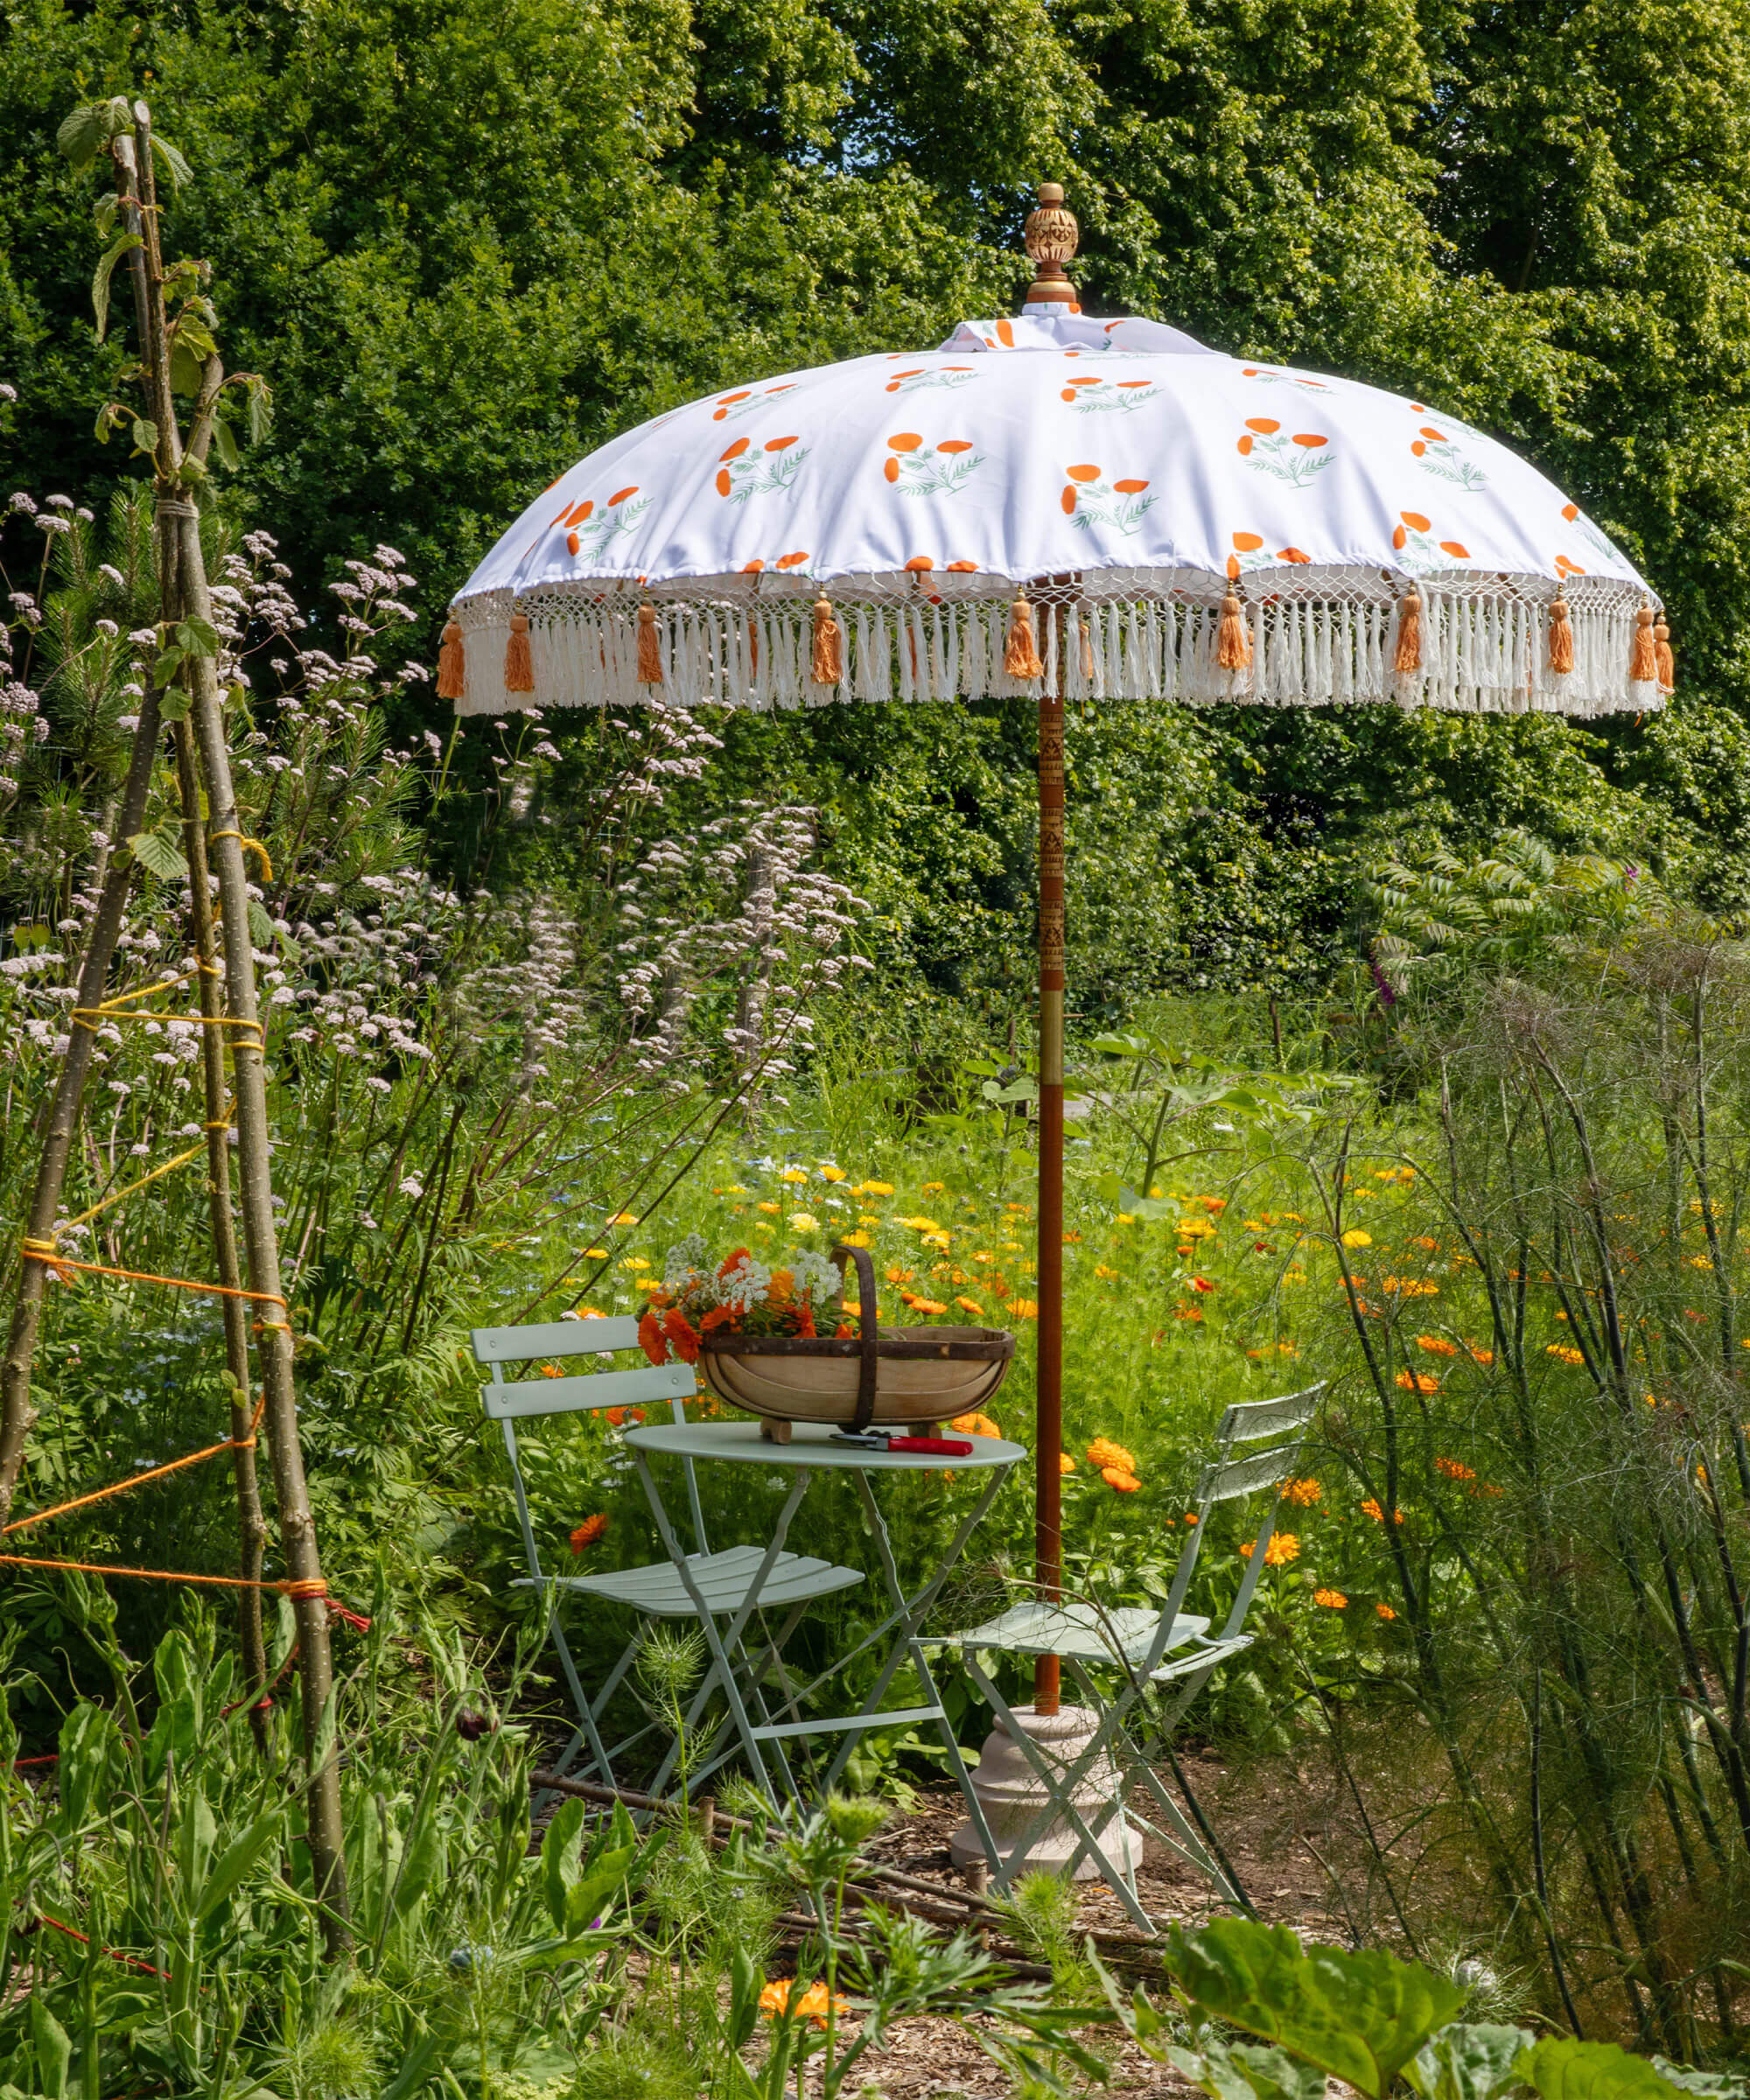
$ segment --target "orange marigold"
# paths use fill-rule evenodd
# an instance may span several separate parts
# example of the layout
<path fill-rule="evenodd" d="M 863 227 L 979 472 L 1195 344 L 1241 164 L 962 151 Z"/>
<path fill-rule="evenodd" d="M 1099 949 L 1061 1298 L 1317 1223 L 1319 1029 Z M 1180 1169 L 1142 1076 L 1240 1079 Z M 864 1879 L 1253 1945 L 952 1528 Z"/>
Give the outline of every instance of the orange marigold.
<path fill-rule="evenodd" d="M 1545 1354 L 1564 1363 L 1572 1366 L 1578 1366 L 1585 1362 L 1584 1352 L 1578 1348 L 1564 1344 L 1546 1345 Z"/>
<path fill-rule="evenodd" d="M 1418 1347 L 1428 1353 L 1445 1357 L 1453 1357 L 1459 1351 L 1456 1344 L 1443 1337 L 1418 1334 L 1415 1338 Z"/>
<path fill-rule="evenodd" d="M 1376 1522 L 1383 1522 L 1383 1512 L 1376 1498 L 1369 1497 L 1364 1500 L 1361 1506 L 1363 1513 Z M 1402 1512 L 1394 1508 L 1392 1515 L 1394 1522 L 1400 1524 L 1404 1522 Z"/>
<path fill-rule="evenodd" d="M 662 1367 L 668 1362 L 668 1344 L 654 1311 L 647 1311 L 640 1321 L 638 1328 L 638 1340 L 640 1347 L 653 1365 Z"/>
<path fill-rule="evenodd" d="M 1001 1432 L 998 1425 L 987 1415 L 974 1412 L 963 1415 L 952 1420 L 949 1426 L 960 1434 L 992 1438 L 1000 1438 Z"/>
<path fill-rule="evenodd" d="M 600 1539 L 608 1527 L 609 1519 L 606 1513 L 596 1513 L 587 1517 L 570 1535 L 570 1550 L 575 1554 L 580 1553 Z"/>
<path fill-rule="evenodd" d="M 911 1297 L 906 1299 L 910 1309 L 915 1312 L 928 1316 L 941 1315 L 948 1310 L 945 1303 L 921 1297 Z"/>
<path fill-rule="evenodd" d="M 1284 1483 L 1283 1497 L 1292 1503 L 1303 1508 L 1311 1507 L 1322 1499 L 1322 1485 L 1315 1477 L 1298 1480 L 1292 1479 Z"/>
<path fill-rule="evenodd" d="M 1446 1477 L 1456 1481 L 1474 1480 L 1476 1477 L 1474 1470 L 1457 1460 L 1447 1457 L 1437 1456 L 1434 1460 L 1435 1469 Z"/>
<path fill-rule="evenodd" d="M 1474 1362 L 1480 1367 L 1488 1368 L 1492 1366 L 1494 1361 L 1494 1351 L 1472 1343 L 1466 1343 L 1466 1348 Z"/>
<path fill-rule="evenodd" d="M 1132 1453 L 1124 1447 L 1110 1439 L 1098 1437 L 1087 1446 L 1087 1457 L 1089 1463 L 1098 1468 L 1115 1467 L 1128 1474 L 1135 1474 L 1138 1463 Z"/>
<path fill-rule="evenodd" d="M 1073 1474 L 1076 1469 L 1076 1462 L 1068 1452 L 1060 1452 L 1060 1472 L 1062 1476 Z"/>
<path fill-rule="evenodd" d="M 1382 1620 L 1394 1620 L 1397 1615 L 1392 1607 L 1382 1602 L 1376 1602 L 1375 1607 L 1376 1613 Z"/>
<path fill-rule="evenodd" d="M 1398 1388 L 1424 1396 L 1432 1394 L 1439 1390 L 1439 1380 L 1432 1375 L 1404 1370 L 1396 1375 L 1395 1382 Z"/>
<path fill-rule="evenodd" d="M 1346 1609 L 1348 1601 L 1346 1595 L 1335 1589 L 1320 1589 L 1314 1591 L 1313 1601 L 1320 1606 L 1334 1609 Z"/>
<path fill-rule="evenodd" d="M 962 1295 L 956 1297 L 954 1302 L 969 1313 L 979 1318 L 984 1317 L 984 1308 L 978 1303 L 969 1297 Z"/>
<path fill-rule="evenodd" d="M 1015 1316 L 1026 1320 L 1037 1320 L 1039 1308 L 1036 1301 L 1024 1298 L 1016 1298 L 1010 1303 L 1007 1309 Z"/>
<path fill-rule="evenodd" d="M 1116 1492 L 1127 1494 L 1137 1492 L 1141 1485 L 1139 1479 L 1129 1470 L 1115 1466 L 1108 1466 L 1102 1468 L 1100 1478 Z"/>
<path fill-rule="evenodd" d="M 1300 1546 L 1297 1535 L 1277 1532 L 1270 1540 L 1264 1551 L 1264 1565 L 1269 1566 L 1281 1566 L 1288 1564 L 1299 1557 Z M 1255 1541 L 1241 1544 L 1240 1551 L 1243 1558 L 1250 1559 L 1255 1550 Z"/>

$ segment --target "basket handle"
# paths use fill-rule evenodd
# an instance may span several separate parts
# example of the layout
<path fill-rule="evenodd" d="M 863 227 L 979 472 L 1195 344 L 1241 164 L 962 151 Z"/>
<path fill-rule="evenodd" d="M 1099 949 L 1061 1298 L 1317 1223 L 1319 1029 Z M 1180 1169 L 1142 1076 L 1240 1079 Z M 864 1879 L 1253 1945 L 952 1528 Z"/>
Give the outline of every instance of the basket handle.
<path fill-rule="evenodd" d="M 866 1249 L 847 1247 L 841 1242 L 831 1249 L 830 1257 L 838 1266 L 842 1279 L 847 1260 L 854 1262 L 859 1283 L 859 1326 L 861 1341 L 858 1386 L 852 1430 L 858 1434 L 866 1430 L 873 1417 L 878 1366 L 878 1315 L 872 1263 Z"/>

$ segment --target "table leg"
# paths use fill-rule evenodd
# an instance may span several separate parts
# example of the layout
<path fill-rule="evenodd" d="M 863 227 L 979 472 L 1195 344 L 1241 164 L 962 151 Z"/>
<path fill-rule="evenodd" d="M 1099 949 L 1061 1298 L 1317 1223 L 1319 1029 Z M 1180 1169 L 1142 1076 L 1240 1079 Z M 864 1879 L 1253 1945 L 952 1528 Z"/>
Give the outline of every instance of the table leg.
<path fill-rule="evenodd" d="M 941 1711 L 941 1696 L 917 1632 L 1006 1474 L 1006 1469 L 995 1474 L 956 1535 L 932 1578 L 912 1599 L 906 1599 L 886 1524 L 864 1471 L 855 1475 L 900 1632 L 872 1690 L 857 1718 L 868 1717 L 867 1726 L 849 1731 L 830 1769 L 826 1783 L 829 1791 L 836 1782 L 862 1734 L 882 1725 L 878 1704 L 903 1661 L 909 1656 L 918 1675 L 925 1703 L 940 1710 L 936 1723 L 976 1833 L 993 1871 L 1000 1866 L 1000 1858 L 982 1808 L 973 1792 L 953 1727 Z"/>

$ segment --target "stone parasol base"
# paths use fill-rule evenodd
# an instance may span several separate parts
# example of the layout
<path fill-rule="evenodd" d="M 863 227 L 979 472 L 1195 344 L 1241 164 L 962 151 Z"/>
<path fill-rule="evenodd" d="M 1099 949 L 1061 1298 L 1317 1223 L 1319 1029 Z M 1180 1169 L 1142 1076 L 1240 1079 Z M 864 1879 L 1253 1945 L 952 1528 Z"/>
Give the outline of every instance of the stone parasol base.
<path fill-rule="evenodd" d="M 1037 1871 L 1062 1874 L 1079 1839 L 1074 1827 L 1060 1819 L 1049 1825 L 1018 1862 L 1014 1850 L 1046 1802 L 1039 1777 L 1001 1721 L 986 1739 L 970 1782 L 1004 1865 L 1018 1872 Z M 1119 1776 L 1110 1758 L 1097 1759 L 1077 1788 L 1074 1804 L 1114 1866 L 1128 1866 L 1132 1875 L 1142 1857 L 1139 1835 L 1124 1819 L 1119 1809 Z M 1040 1716 L 1030 1706 L 1014 1710 L 1013 1718 L 1050 1762 L 1074 1763 L 1096 1731 L 1096 1717 L 1088 1710 L 1066 1705 L 1056 1715 Z M 948 1844 L 955 1865 L 962 1870 L 987 1863 L 976 1834 L 970 1820 L 952 1832 Z M 1085 1855 L 1076 1868 L 1075 1880 L 1093 1879 L 1101 1870 L 1093 1858 Z"/>

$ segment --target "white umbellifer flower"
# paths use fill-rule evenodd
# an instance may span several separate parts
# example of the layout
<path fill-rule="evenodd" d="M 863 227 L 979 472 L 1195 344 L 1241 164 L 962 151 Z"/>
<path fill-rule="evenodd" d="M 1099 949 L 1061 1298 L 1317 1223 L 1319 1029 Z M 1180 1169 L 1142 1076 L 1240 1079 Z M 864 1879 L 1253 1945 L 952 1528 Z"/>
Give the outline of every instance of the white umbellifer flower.
<path fill-rule="evenodd" d="M 842 1292 L 842 1278 L 836 1265 L 826 1256 L 810 1250 L 793 1250 L 788 1259 L 792 1272 L 795 1293 L 800 1298 L 808 1298 L 817 1310 L 838 1298 Z"/>
<path fill-rule="evenodd" d="M 745 1314 L 766 1297 L 770 1286 L 772 1271 L 769 1267 L 749 1256 L 721 1281 L 722 1302 Z"/>
<path fill-rule="evenodd" d="M 689 1234 L 668 1250 L 664 1258 L 664 1290 L 671 1296 L 679 1295 L 696 1281 L 709 1275 L 710 1267 L 708 1250 L 702 1236 L 695 1232 Z"/>

